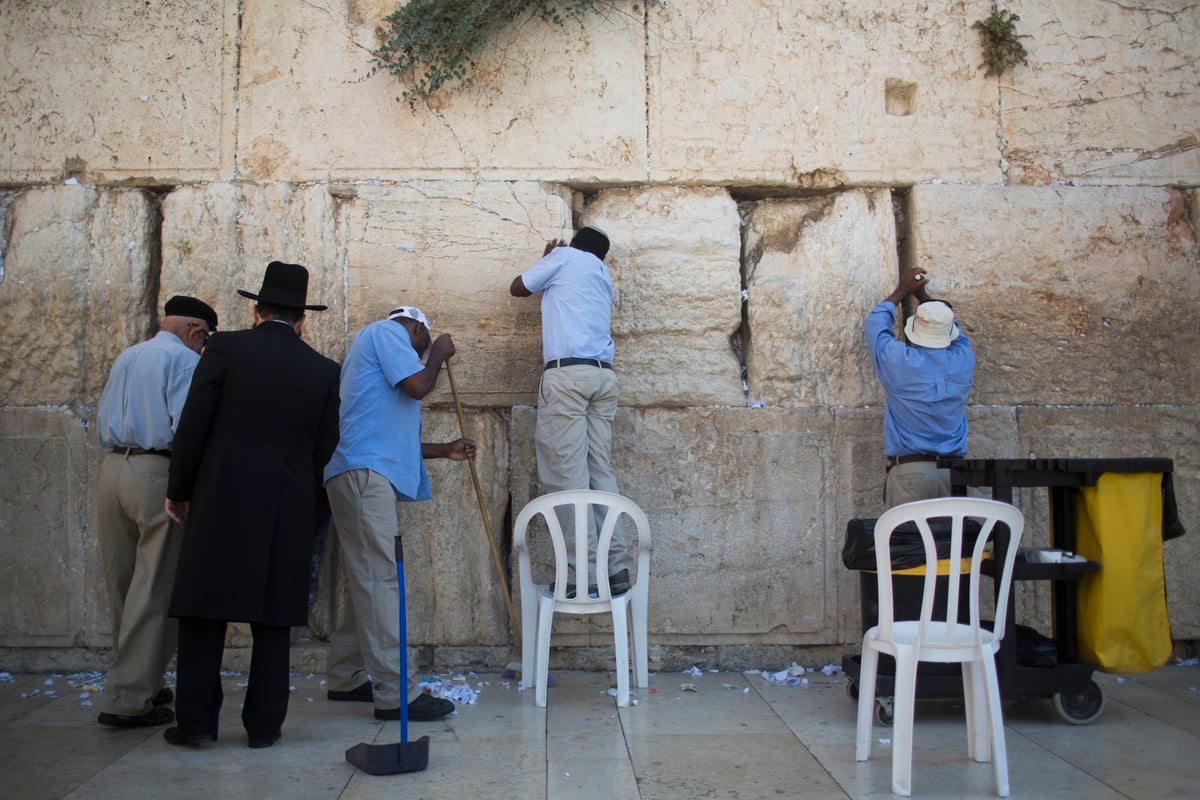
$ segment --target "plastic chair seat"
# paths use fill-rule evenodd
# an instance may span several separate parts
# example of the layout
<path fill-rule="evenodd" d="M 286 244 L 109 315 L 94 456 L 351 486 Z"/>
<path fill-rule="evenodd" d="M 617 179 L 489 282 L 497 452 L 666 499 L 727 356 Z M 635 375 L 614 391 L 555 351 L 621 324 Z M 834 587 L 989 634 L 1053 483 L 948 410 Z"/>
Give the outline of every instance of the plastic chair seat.
<path fill-rule="evenodd" d="M 648 688 L 648 644 L 647 625 L 651 538 L 647 517 L 637 505 L 624 496 L 596 490 L 571 490 L 551 493 L 533 499 L 519 514 L 514 525 L 514 549 L 517 553 L 521 595 L 522 661 L 522 687 L 534 687 L 537 707 L 546 707 L 551 633 L 554 614 L 610 614 L 613 626 L 618 708 L 630 705 L 630 632 L 633 640 L 633 670 L 637 688 Z M 628 592 L 613 596 L 609 585 L 608 553 L 615 528 L 622 516 L 631 520 L 636 528 L 635 572 Z M 555 581 L 551 584 L 535 584 L 528 538 L 528 527 L 538 515 L 544 519 L 554 551 Z M 586 577 L 589 568 L 588 523 L 593 506 L 608 509 L 598 532 L 595 557 L 598 596 L 584 595 L 586 580 L 581 580 L 575 597 L 567 597 L 566 589 L 570 573 Z M 575 564 L 568 559 L 565 537 L 558 510 L 573 508 Z"/>

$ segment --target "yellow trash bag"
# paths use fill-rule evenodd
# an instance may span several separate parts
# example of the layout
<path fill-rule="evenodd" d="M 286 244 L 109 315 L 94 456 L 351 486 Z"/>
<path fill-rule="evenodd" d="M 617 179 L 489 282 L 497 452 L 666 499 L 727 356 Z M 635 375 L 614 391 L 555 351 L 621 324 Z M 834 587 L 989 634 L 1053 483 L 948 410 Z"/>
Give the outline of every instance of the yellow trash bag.
<path fill-rule="evenodd" d="M 1100 564 L 1100 571 L 1084 576 L 1077 589 L 1078 631 L 1077 643 L 1081 662 L 1095 664 L 1106 672 L 1139 673 L 1161 667 L 1170 659 L 1173 649 L 1167 609 L 1163 557 L 1163 476 L 1159 473 L 1103 473 L 1093 487 L 1081 487 L 1074 500 L 1076 520 L 1076 553 Z"/>

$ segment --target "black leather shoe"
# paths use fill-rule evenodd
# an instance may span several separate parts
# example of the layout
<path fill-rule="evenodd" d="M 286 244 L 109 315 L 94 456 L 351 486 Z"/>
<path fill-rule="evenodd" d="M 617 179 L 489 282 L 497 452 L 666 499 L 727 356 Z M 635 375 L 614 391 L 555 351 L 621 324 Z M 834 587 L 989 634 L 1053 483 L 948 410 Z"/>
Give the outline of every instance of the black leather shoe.
<path fill-rule="evenodd" d="M 609 581 L 611 594 L 616 595 L 622 594 L 628 591 L 631 587 L 629 576 L 629 571 L 626 567 L 614 575 L 609 575 Z"/>
<path fill-rule="evenodd" d="M 174 714 L 170 708 L 156 707 L 150 711 L 140 715 L 120 715 L 102 712 L 98 717 L 98 723 L 107 726 L 121 728 L 153 727 L 168 724 L 174 721 Z"/>
<path fill-rule="evenodd" d="M 152 699 L 152 704 L 157 707 L 158 706 L 167 705 L 173 702 L 174 696 L 172 689 L 169 687 L 164 687 L 156 693 Z"/>
<path fill-rule="evenodd" d="M 277 730 L 271 737 L 265 738 L 261 738 L 249 737 L 248 746 L 254 749 L 259 749 L 271 747 L 281 739 L 281 731 Z"/>
<path fill-rule="evenodd" d="M 373 690 L 372 681 L 368 681 L 357 687 L 351 690 L 345 691 L 339 691 L 331 690 L 327 691 L 327 699 L 331 701 L 350 701 L 373 702 Z"/>
<path fill-rule="evenodd" d="M 455 709 L 454 703 L 444 698 L 436 698 L 429 694 L 422 693 L 408 705 L 408 717 L 410 721 L 430 721 L 442 718 L 452 713 Z M 376 720 L 400 720 L 400 709 L 381 709 L 375 708 L 374 714 Z"/>
<path fill-rule="evenodd" d="M 186 746 L 193 746 L 203 742 L 213 742 L 217 740 L 217 736 L 215 734 L 203 732 L 189 732 L 180 727 L 167 728 L 163 733 L 163 737 L 166 742 L 173 745 Z"/>

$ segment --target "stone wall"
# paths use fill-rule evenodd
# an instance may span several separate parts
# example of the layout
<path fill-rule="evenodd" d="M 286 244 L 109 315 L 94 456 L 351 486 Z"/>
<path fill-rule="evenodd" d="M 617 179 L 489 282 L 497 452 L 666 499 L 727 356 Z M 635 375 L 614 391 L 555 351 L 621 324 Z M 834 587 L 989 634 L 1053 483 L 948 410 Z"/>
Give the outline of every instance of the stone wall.
<path fill-rule="evenodd" d="M 91 421 L 110 364 L 123 348 L 149 334 L 167 296 L 189 292 L 212 303 L 227 330 L 250 323 L 250 305 L 235 290 L 258 287 L 265 262 L 279 257 L 311 268 L 310 296 L 331 308 L 311 315 L 305 336 L 336 359 L 359 328 L 397 304 L 418 304 L 460 347 L 454 363 L 489 520 L 507 556 L 511 518 L 538 490 L 532 440 L 541 353 L 537 300 L 510 298 L 508 282 L 540 256 L 544 242 L 591 222 L 609 231 L 616 296 L 613 327 L 622 392 L 614 451 L 624 492 L 649 512 L 655 544 L 650 619 L 653 666 L 757 667 L 838 657 L 859 635 L 858 578 L 839 563 L 846 520 L 882 511 L 881 394 L 862 340 L 861 319 L 909 265 L 929 270 L 932 292 L 950 297 L 980 359 L 970 413 L 972 457 L 1172 457 L 1183 524 L 1200 526 L 1200 267 L 1199 16 L 1192 5 L 1161 0 L 1119 7 L 1093 0 L 1011 1 L 1030 61 L 1002 78 L 984 77 L 974 23 L 992 11 L 988 0 L 945 0 L 892 11 L 873 1 L 643 4 L 617 0 L 609 11 L 558 27 L 535 20 L 512 28 L 485 54 L 481 81 L 409 108 L 395 79 L 369 73 L 375 26 L 394 4 L 380 0 L 192 4 L 45 0 L 0 6 L 0 353 L 0 574 L 10 588 L 0 620 L 0 663 L 13 669 L 102 663 L 111 634 L 94 533 L 94 494 L 99 458 Z M 432 461 L 433 501 L 403 506 L 411 639 L 423 664 L 493 666 L 512 660 L 506 612 L 467 466 Z M 1176 639 L 1200 639 L 1200 536 L 1165 544 L 1171 621 Z M 308 635 L 325 638 L 344 609 L 335 546 L 326 541 Z M 605 624 L 587 618 L 561 625 L 557 664 L 605 665 Z M 427 400 L 426 439 L 460 435 L 447 382 Z M 1048 587 L 1022 584 L 1017 605 L 1023 623 L 1047 626 Z M 1034 544 L 1048 540 L 1044 491 L 1018 492 Z M 298 647 L 296 660 L 320 668 L 320 647 Z"/>

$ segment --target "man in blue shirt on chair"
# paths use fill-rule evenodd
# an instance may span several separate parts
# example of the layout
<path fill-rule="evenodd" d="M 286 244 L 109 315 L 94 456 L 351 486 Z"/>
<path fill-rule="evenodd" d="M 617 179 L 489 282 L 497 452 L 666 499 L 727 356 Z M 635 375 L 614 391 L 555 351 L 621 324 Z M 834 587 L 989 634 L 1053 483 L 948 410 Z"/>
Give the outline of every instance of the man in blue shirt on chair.
<path fill-rule="evenodd" d="M 541 291 L 541 306 L 544 368 L 539 389 L 535 442 L 539 479 L 543 493 L 580 489 L 591 489 L 619 493 L 611 456 L 612 433 L 618 402 L 618 382 L 613 369 L 614 344 L 610 331 L 613 285 L 604 261 L 610 241 L 601 229 L 589 225 L 577 231 L 569 246 L 559 239 L 547 242 L 542 259 L 510 283 L 510 295 L 524 298 Z M 617 595 L 630 589 L 629 569 L 633 566 L 620 525 L 613 533 L 608 561 L 610 591 Z M 589 519 L 589 595 L 596 592 L 595 552 L 601 521 Z M 573 564 L 573 537 L 567 536 L 568 556 Z"/>
<path fill-rule="evenodd" d="M 477 443 L 464 437 L 449 443 L 421 442 L 421 400 L 435 387 L 442 364 L 457 351 L 449 334 L 443 333 L 432 344 L 428 320 L 418 308 L 400 307 L 355 335 L 342 367 L 340 387 L 339 442 L 324 474 L 335 530 L 349 584 L 351 603 L 340 628 L 332 637 L 327 660 L 330 700 L 374 702 L 376 720 L 399 720 L 401 702 L 406 702 L 408 676 L 400 674 L 399 612 L 400 603 L 394 539 L 399 533 L 396 501 L 419 501 L 431 498 L 424 458 L 473 459 Z M 424 721 L 441 718 L 455 710 L 450 701 L 420 693 L 408 704 L 409 720 Z"/>
<path fill-rule="evenodd" d="M 966 456 L 967 428 L 966 407 L 976 361 L 970 342 L 954 321 L 954 312 L 949 304 L 929 297 L 926 290 L 926 272 L 922 269 L 905 270 L 896 289 L 869 313 L 864 324 L 867 345 L 871 353 L 877 375 L 885 391 L 884 440 L 887 463 L 884 498 L 888 508 L 907 502 L 951 495 L 949 470 L 936 468 L 937 458 Z M 893 332 L 896 310 L 909 294 L 919 302 L 915 313 L 906 320 L 904 331 L 907 342 L 899 341 Z"/>

